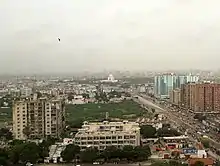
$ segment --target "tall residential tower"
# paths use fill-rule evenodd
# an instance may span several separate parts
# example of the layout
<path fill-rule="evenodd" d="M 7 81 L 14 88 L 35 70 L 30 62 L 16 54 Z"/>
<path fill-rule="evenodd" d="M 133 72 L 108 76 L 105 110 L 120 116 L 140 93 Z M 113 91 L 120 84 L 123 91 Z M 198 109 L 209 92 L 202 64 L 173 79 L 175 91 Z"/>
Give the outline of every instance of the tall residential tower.
<path fill-rule="evenodd" d="M 31 98 L 22 99 L 24 100 L 15 101 L 13 105 L 13 132 L 15 139 L 19 139 L 23 140 L 28 138 L 32 139 L 37 138 L 44 138 L 48 136 L 53 136 L 51 137 L 59 138 L 63 129 L 64 129 L 65 125 L 65 117 L 64 119 L 65 109 L 64 102 L 61 100 L 52 99 L 44 98 L 37 98 L 37 96 L 35 96 Z"/>

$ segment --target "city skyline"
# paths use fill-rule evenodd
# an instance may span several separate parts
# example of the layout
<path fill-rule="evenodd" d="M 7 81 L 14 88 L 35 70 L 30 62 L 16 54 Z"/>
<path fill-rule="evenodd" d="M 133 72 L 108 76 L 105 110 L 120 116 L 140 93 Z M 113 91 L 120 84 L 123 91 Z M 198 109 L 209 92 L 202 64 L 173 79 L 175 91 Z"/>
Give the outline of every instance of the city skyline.
<path fill-rule="evenodd" d="M 69 72 L 115 70 L 155 70 L 192 69 L 196 68 L 205 69 L 218 69 L 218 55 L 219 49 L 217 44 L 220 38 L 217 32 L 219 28 L 218 20 L 220 19 L 220 15 L 218 7 L 220 2 L 216 0 L 208 2 L 204 0 L 184 1 L 181 2 L 173 0 L 158 0 L 154 1 L 146 0 L 122 0 L 118 1 L 114 0 L 95 0 L 91 1 L 87 0 L 78 1 L 70 0 L 63 1 L 59 0 L 37 1 L 38 2 L 23 0 L 19 1 L 11 0 L 3 3 L 0 7 L 1 30 L 0 35 L 0 74 L 35 73 L 50 73 L 57 72 L 62 73 Z M 60 43 L 57 38 L 61 39 Z"/>

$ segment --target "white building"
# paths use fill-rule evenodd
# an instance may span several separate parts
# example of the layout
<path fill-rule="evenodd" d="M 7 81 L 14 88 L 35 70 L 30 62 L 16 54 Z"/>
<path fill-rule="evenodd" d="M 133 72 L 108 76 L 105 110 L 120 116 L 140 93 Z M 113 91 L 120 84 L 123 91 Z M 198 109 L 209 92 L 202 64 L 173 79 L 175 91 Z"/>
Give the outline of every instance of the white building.
<path fill-rule="evenodd" d="M 118 82 L 118 80 L 116 80 L 112 74 L 110 74 L 107 79 L 108 80 L 101 80 L 101 82 L 114 83 Z"/>
<path fill-rule="evenodd" d="M 140 144 L 140 128 L 138 123 L 134 122 L 122 121 L 124 122 L 111 122 L 105 121 L 101 122 L 97 122 L 93 123 L 84 122 L 84 124 L 81 129 L 80 128 L 75 136 L 75 144 L 81 147 L 81 149 L 84 149 L 88 147 L 95 147 L 99 149 L 99 150 L 103 150 L 108 146 L 116 146 L 120 148 L 126 145 L 137 146 L 141 145 Z"/>

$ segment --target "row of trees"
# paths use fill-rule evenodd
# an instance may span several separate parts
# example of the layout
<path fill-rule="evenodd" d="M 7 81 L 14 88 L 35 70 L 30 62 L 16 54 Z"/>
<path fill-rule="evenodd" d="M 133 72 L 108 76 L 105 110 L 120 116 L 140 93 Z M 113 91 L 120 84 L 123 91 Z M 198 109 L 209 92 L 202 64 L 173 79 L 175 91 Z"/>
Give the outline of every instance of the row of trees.
<path fill-rule="evenodd" d="M 162 162 L 161 160 L 159 163 L 159 161 L 152 164 L 150 165 L 153 166 L 188 166 L 188 164 L 180 162 L 181 161 L 173 160 L 169 160 L 171 161 L 166 161 Z M 203 162 L 199 161 L 198 161 L 193 165 L 196 166 L 205 166 Z"/>
<path fill-rule="evenodd" d="M 149 146 L 139 147 L 125 146 L 121 149 L 113 146 L 109 147 L 108 147 L 103 151 L 99 151 L 98 149 L 94 148 L 88 148 L 85 150 L 80 152 L 80 148 L 78 146 L 71 144 L 66 147 L 66 148 L 61 154 L 61 156 L 65 162 L 71 162 L 76 159 L 80 159 L 82 163 L 91 163 L 98 160 L 101 160 L 105 162 L 118 161 L 118 162 L 122 160 L 125 161 L 129 162 L 142 161 L 147 160 L 151 153 Z"/>
<path fill-rule="evenodd" d="M 163 127 L 157 130 L 156 129 L 156 128 L 151 125 L 144 125 L 140 127 L 142 128 L 141 129 L 140 131 L 143 137 L 145 138 L 149 138 L 164 137 L 173 136 L 177 136 L 182 135 L 179 132 L 174 129 L 170 128 L 170 126 L 168 125 L 163 125 Z"/>
<path fill-rule="evenodd" d="M 48 157 L 49 153 L 49 147 L 56 142 L 55 141 L 55 140 L 51 138 L 48 138 L 48 139 L 41 142 L 42 143 L 37 144 L 33 142 L 24 142 L 20 140 L 14 140 L 10 142 L 9 143 L 7 147 L 5 145 L 5 148 L 0 148 L 0 165 L 4 165 L 20 164 L 24 164 L 28 162 L 34 163 L 38 162 L 43 161 L 45 157 Z"/>

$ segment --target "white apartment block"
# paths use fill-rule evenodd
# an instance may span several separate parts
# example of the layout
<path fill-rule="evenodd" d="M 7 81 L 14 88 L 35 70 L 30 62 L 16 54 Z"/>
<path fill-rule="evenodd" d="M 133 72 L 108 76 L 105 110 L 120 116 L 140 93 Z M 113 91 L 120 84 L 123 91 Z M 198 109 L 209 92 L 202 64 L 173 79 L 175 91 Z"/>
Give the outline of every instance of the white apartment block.
<path fill-rule="evenodd" d="M 28 126 L 30 134 L 29 137 L 31 139 L 40 138 L 44 138 L 48 136 L 57 137 L 55 138 L 60 137 L 61 133 L 65 126 L 64 118 L 65 110 L 64 103 L 62 100 L 58 100 L 43 98 L 34 98 L 30 99 L 26 99 L 18 101 L 15 101 L 13 105 L 13 132 L 15 139 L 19 139 L 23 140 L 28 138 L 27 137 L 23 131 Z"/>
<path fill-rule="evenodd" d="M 115 146 L 119 148 L 121 148 L 126 145 L 137 146 L 141 145 L 140 144 L 140 128 L 138 123 L 134 122 L 122 121 L 124 122 L 112 122 L 105 121 L 101 122 L 97 122 L 93 123 L 84 122 L 82 128 L 78 130 L 77 134 L 75 136 L 75 144 L 79 146 L 80 146 L 81 149 L 84 149 L 88 147 L 95 147 L 99 149 L 99 150 L 103 150 L 108 146 Z"/>

